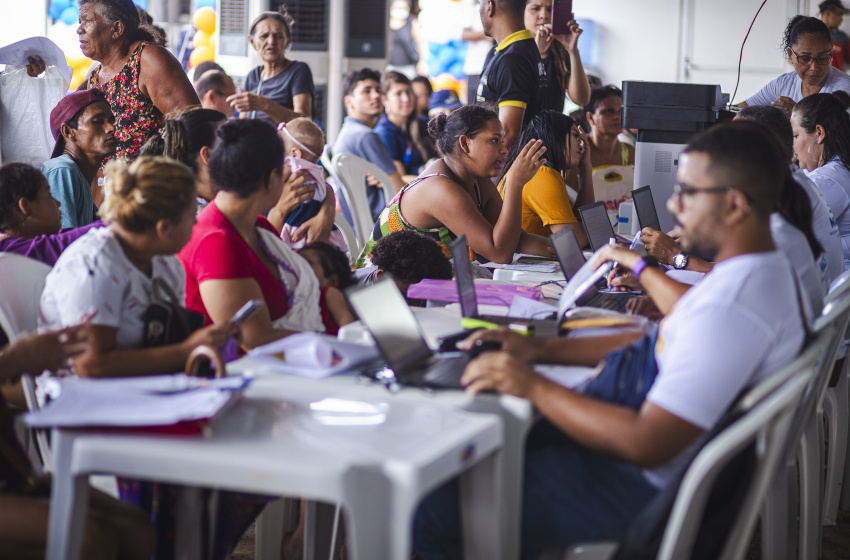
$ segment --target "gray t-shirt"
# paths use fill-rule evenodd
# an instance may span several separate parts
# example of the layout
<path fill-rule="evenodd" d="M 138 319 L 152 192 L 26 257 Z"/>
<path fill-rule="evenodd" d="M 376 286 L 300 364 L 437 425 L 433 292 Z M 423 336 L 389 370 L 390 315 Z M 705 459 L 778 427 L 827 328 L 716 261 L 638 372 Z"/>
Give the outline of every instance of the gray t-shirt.
<path fill-rule="evenodd" d="M 746 100 L 747 106 L 757 106 L 770 105 L 782 95 L 791 99 L 796 103 L 802 100 L 802 81 L 795 71 L 793 71 L 782 75 L 771 81 L 755 94 Z M 830 66 L 828 78 L 818 93 L 831 93 L 837 90 L 841 90 L 850 93 L 850 75 Z"/>
<path fill-rule="evenodd" d="M 346 117 L 333 148 L 333 155 L 350 154 L 362 158 L 372 163 L 389 175 L 398 172 L 386 146 L 378 135 L 367 125 L 361 120 L 351 117 Z M 383 190 L 369 185 L 365 185 L 370 208 L 375 221 L 388 203 L 384 200 Z"/>

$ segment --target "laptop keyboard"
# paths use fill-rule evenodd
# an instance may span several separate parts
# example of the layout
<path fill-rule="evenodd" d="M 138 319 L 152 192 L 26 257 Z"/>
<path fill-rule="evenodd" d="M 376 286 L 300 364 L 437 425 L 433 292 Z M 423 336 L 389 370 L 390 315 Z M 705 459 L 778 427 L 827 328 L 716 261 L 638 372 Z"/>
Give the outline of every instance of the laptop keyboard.
<path fill-rule="evenodd" d="M 588 304 L 588 306 L 622 312 L 626 312 L 626 307 L 630 297 L 625 295 L 608 295 L 599 293 L 592 298 Z"/>
<path fill-rule="evenodd" d="M 462 387 L 460 380 L 464 370 L 469 361 L 469 355 L 465 354 L 457 357 L 440 357 L 427 371 L 424 377 L 424 381 L 429 384 L 437 386 L 458 388 Z"/>

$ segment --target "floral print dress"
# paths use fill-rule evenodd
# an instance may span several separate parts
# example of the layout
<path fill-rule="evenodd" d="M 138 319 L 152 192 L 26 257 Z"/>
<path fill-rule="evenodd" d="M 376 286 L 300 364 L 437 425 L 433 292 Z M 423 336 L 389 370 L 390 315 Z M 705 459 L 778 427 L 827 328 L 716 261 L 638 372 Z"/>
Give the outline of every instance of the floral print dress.
<path fill-rule="evenodd" d="M 141 92 L 139 85 L 141 55 L 148 42 L 140 42 L 128 59 L 121 71 L 105 84 L 100 83 L 100 66 L 94 71 L 91 80 L 91 89 L 97 89 L 105 94 L 115 117 L 115 135 L 118 140 L 116 158 L 132 161 L 137 157 L 142 146 L 149 136 L 156 132 L 163 125 L 164 114 L 154 105 L 152 100 Z"/>

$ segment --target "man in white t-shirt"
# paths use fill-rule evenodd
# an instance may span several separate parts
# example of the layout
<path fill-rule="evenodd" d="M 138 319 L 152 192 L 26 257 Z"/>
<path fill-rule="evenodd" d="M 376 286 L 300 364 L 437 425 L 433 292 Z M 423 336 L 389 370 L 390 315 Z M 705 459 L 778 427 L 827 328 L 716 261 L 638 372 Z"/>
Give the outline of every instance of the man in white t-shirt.
<path fill-rule="evenodd" d="M 698 435 L 712 428 L 742 391 L 772 374 L 796 356 L 804 343 L 804 322 L 790 264 L 774 247 L 768 221 L 788 167 L 777 141 L 758 124 L 739 122 L 714 126 L 696 138 L 679 158 L 678 189 L 668 203 L 682 229 L 683 248 L 717 264 L 704 280 L 672 303 L 654 341 L 658 373 L 638 410 L 592 398 L 554 383 L 533 371 L 530 361 L 595 366 L 610 352 L 637 340 L 640 335 L 628 334 L 591 338 L 534 339 L 506 331 L 478 332 L 463 343 L 470 347 L 477 340 L 500 341 L 503 352 L 486 352 L 470 363 L 462 379 L 470 393 L 492 390 L 529 399 L 545 418 L 529 435 L 523 492 L 523 552 L 531 558 L 546 546 L 596 540 L 618 540 L 646 504 L 691 460 Z M 422 559 L 460 557 L 457 497 L 449 484 L 425 499 L 414 524 L 414 547 Z M 607 247 L 601 258 L 617 261 L 638 277 L 648 292 L 668 292 L 671 280 L 651 262 L 622 247 Z"/>

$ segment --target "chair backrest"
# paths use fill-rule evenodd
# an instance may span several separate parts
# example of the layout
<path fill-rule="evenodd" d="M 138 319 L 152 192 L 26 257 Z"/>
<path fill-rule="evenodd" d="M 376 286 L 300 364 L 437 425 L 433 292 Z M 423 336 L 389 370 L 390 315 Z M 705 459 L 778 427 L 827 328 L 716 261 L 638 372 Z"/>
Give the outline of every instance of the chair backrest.
<path fill-rule="evenodd" d="M 850 289 L 850 270 L 844 272 L 833 281 L 830 286 L 829 291 L 825 299 L 825 302 L 830 301 L 842 293 Z"/>
<path fill-rule="evenodd" d="M 11 342 L 27 333 L 36 331 L 40 298 L 43 290 L 46 277 L 52 267 L 38 261 L 25 257 L 8 253 L 0 253 L 0 308 L 0 326 L 5 332 Z"/>
<path fill-rule="evenodd" d="M 352 214 L 354 229 L 361 246 L 365 245 L 370 238 L 375 221 L 373 217 L 369 206 L 365 186 L 367 173 L 373 176 L 382 184 L 385 200 L 387 204 L 395 195 L 394 185 L 388 175 L 375 165 L 366 160 L 350 154 L 338 154 L 333 157 L 332 166 L 339 181 L 339 186 Z"/>
<path fill-rule="evenodd" d="M 353 265 L 358 257 L 360 252 L 360 247 L 356 236 L 350 225 L 341 213 L 335 212 L 334 223 L 342 234 L 349 249 L 349 264 Z"/>
<path fill-rule="evenodd" d="M 834 333 L 825 332 L 818 336 L 805 352 L 788 366 L 768 379 L 772 391 L 765 392 L 763 382 L 755 387 L 738 404 L 743 414 L 706 444 L 692 461 L 681 483 L 663 535 L 658 558 L 668 560 L 690 557 L 715 480 L 727 464 L 749 445 L 755 442 L 756 464 L 748 489 L 719 557 L 726 559 L 743 558 L 761 506 L 764 500 L 771 479 L 783 457 L 784 448 L 795 412 L 807 386 L 811 383 L 818 358 L 824 354 Z M 752 395 L 760 397 L 747 399 Z"/>

